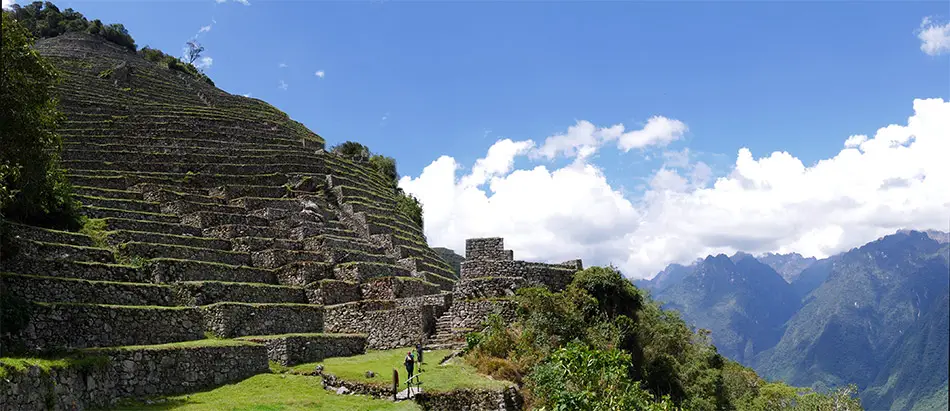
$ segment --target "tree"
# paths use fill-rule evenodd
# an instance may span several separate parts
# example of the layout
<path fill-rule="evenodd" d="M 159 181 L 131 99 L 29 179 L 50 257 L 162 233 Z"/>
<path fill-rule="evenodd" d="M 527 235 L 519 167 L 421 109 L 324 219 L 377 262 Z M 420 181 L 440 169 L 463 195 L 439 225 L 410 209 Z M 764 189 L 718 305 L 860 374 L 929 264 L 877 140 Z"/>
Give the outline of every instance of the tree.
<path fill-rule="evenodd" d="M 0 211 L 5 218 L 44 225 L 61 226 L 75 225 L 78 206 L 69 194 L 71 190 L 59 161 L 61 139 L 54 131 L 60 116 L 51 91 L 59 76 L 53 67 L 32 49 L 33 40 L 28 31 L 15 20 L 10 12 L 2 12 L 2 80 L 0 90 L 0 148 Z"/>
<path fill-rule="evenodd" d="M 369 158 L 371 154 L 370 150 L 365 146 L 357 142 L 351 141 L 347 141 L 330 148 L 330 152 L 336 153 L 346 157 L 351 157 Z"/>
<path fill-rule="evenodd" d="M 205 50 L 204 46 L 203 46 L 194 39 L 187 41 L 186 44 L 186 57 L 188 64 L 192 64 L 200 57 L 201 53 Z"/>

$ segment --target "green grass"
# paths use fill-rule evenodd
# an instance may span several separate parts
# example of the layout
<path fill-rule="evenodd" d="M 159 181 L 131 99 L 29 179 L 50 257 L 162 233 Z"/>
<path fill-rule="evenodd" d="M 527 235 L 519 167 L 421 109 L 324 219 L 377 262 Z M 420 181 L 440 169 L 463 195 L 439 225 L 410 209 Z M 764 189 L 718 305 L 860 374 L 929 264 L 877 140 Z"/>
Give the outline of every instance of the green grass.
<path fill-rule="evenodd" d="M 375 410 L 384 411 L 397 411 L 422 410 L 419 406 L 410 401 L 395 402 L 357 395 L 339 395 L 323 389 L 319 378 L 292 374 L 260 374 L 237 383 L 223 386 L 209 391 L 167 398 L 163 403 L 150 405 L 133 402 L 126 403 L 111 409 L 118 410 L 175 410 L 188 411 L 219 410 L 276 411 L 305 410 L 330 411 L 342 410 L 365 411 Z"/>
<path fill-rule="evenodd" d="M 99 366 L 107 364 L 109 360 L 108 357 L 97 355 L 91 355 L 87 356 L 81 355 L 71 355 L 60 358 L 30 358 L 8 357 L 0 358 L 0 378 L 6 378 L 9 373 L 18 373 L 26 371 L 29 367 L 36 366 L 46 373 L 53 369 L 83 368 Z"/>
<path fill-rule="evenodd" d="M 323 364 L 325 373 L 332 374 L 344 380 L 354 381 L 387 387 L 391 387 L 392 382 L 391 377 L 393 368 L 400 372 L 400 383 L 404 385 L 406 378 L 406 371 L 403 365 L 403 359 L 410 348 L 399 348 L 385 351 L 370 351 L 366 354 L 357 356 L 329 358 L 320 363 L 301 364 L 292 368 L 294 373 L 311 373 L 317 364 Z M 475 369 L 460 358 L 454 358 L 441 366 L 437 363 L 450 354 L 452 350 L 438 350 L 423 353 L 425 362 L 420 378 L 423 390 L 431 392 L 445 392 L 460 388 L 500 390 L 510 386 L 510 382 L 495 380 L 477 373 Z M 372 378 L 367 378 L 365 373 L 371 370 L 377 375 Z"/>

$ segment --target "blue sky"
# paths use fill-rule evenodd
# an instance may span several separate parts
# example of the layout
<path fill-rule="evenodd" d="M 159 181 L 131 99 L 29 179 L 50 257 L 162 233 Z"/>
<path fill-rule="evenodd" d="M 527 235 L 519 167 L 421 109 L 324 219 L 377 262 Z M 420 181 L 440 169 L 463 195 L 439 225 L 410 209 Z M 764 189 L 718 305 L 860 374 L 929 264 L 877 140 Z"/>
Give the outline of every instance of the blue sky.
<path fill-rule="evenodd" d="M 397 159 L 400 173 L 408 177 L 403 186 L 424 201 L 429 241 L 458 249 L 466 236 L 503 234 L 522 256 L 546 259 L 580 257 L 649 269 L 718 251 L 796 251 L 819 256 L 855 246 L 898 227 L 950 229 L 950 198 L 936 191 L 934 174 L 949 171 L 928 156 L 894 167 L 903 154 L 891 150 L 888 158 L 871 152 L 878 128 L 899 123 L 919 141 L 926 135 L 943 145 L 950 132 L 936 119 L 921 130 L 907 118 L 940 118 L 947 105 L 915 102 L 919 99 L 950 99 L 949 8 L 946 2 L 547 2 L 374 1 L 356 2 L 203 0 L 199 1 L 58 1 L 60 8 L 72 7 L 91 18 L 124 23 L 138 43 L 177 53 L 184 42 L 198 34 L 213 62 L 206 71 L 221 89 L 266 100 L 335 144 L 351 138 Z M 559 156 L 549 159 L 526 155 L 529 146 L 536 147 L 582 120 L 601 128 L 622 123 L 627 131 L 643 128 L 653 115 L 681 122 L 684 128 L 668 145 L 654 144 L 624 152 L 601 142 L 590 158 Z M 839 154 L 851 135 L 869 135 L 858 164 Z M 878 182 L 909 181 L 907 191 L 838 193 Z M 716 177 L 741 176 L 714 188 L 712 179 L 695 182 L 688 177 L 703 165 Z M 546 184 L 566 196 L 522 198 L 502 192 L 526 192 Z M 467 191 L 461 177 L 474 173 L 480 158 L 484 177 Z M 578 221 L 603 233 L 584 232 L 564 221 Z M 598 198 L 598 212 L 573 197 Z M 763 223 L 800 214 L 781 227 Z M 845 180 L 851 172 L 869 175 L 865 180 Z M 872 218 L 890 213 L 925 217 Z M 834 168 L 811 166 L 839 158 Z M 747 162 L 736 156 L 744 147 L 751 153 Z M 679 167 L 669 160 L 688 151 Z M 834 220 L 815 220 L 816 213 L 834 216 Z M 930 42 L 936 52 L 925 52 L 922 44 Z M 763 226 L 747 227 L 759 215 Z M 508 224 L 489 224 L 494 215 Z M 702 215 L 707 206 L 719 211 Z"/>
<path fill-rule="evenodd" d="M 250 93 L 281 108 L 333 143 L 353 138 L 398 159 L 401 173 L 415 175 L 440 154 L 450 154 L 464 164 L 472 163 L 498 137 L 539 139 L 564 130 L 580 118 L 599 125 L 641 123 L 654 114 L 674 117 L 689 123 L 687 140 L 693 151 L 728 154 L 729 162 L 743 145 L 760 154 L 787 149 L 809 163 L 838 150 L 840 137 L 857 132 L 872 132 L 880 123 L 901 120 L 909 114 L 906 102 L 915 97 L 948 97 L 948 58 L 920 54 L 913 32 L 923 16 L 950 14 L 947 3 L 741 2 L 674 3 L 630 2 L 339 2 L 250 0 L 250 4 L 208 1 L 99 2 L 69 1 L 57 3 L 103 21 L 124 23 L 138 43 L 176 52 L 202 27 L 217 22 L 199 37 L 214 63 L 207 71 L 221 89 L 237 94 Z M 648 166 L 613 156 L 604 167 L 635 173 Z M 281 79 L 289 85 L 286 91 L 278 87 Z M 323 80 L 313 73 L 324 70 Z"/>

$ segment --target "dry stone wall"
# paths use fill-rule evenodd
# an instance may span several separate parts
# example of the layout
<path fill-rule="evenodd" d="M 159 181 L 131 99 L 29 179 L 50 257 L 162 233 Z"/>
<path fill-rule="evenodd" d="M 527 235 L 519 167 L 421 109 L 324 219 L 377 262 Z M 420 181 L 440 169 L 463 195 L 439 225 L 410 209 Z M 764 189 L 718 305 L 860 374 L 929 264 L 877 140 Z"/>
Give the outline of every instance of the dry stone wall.
<path fill-rule="evenodd" d="M 268 370 L 267 350 L 264 346 L 253 344 L 216 347 L 207 347 L 197 350 L 163 348 L 128 350 L 103 350 L 90 353 L 104 357 L 102 363 L 44 370 L 36 366 L 31 366 L 22 371 L 8 369 L 6 378 L 0 378 L 0 410 L 73 410 L 89 408 L 104 408 L 125 397 L 147 397 L 159 395 L 172 395 L 196 391 L 234 381 L 238 381 Z"/>
<path fill-rule="evenodd" d="M 323 332 L 324 322 L 324 314 L 322 306 L 295 304 L 254 304 L 220 303 L 200 308 L 204 316 L 206 328 L 216 336 L 227 338 L 258 335 L 271 335 L 291 333 L 316 333 Z"/>
<path fill-rule="evenodd" d="M 258 337 L 248 337 L 247 340 L 262 344 L 267 347 L 268 358 L 285 366 L 322 361 L 324 358 L 351 356 L 365 353 L 367 345 L 367 339 L 365 335 L 304 334 L 300 335 L 293 335 Z"/>
<path fill-rule="evenodd" d="M 436 410 L 440 411 L 447 410 L 490 411 L 515 411 L 523 409 L 524 403 L 523 397 L 516 388 L 512 387 L 507 389 L 494 391 L 490 390 L 461 389 L 448 392 L 423 392 L 414 397 L 415 402 L 421 406 L 423 410 Z"/>
<path fill-rule="evenodd" d="M 32 303 L 29 307 L 30 321 L 18 335 L 8 337 L 10 341 L 4 341 L 4 345 L 22 346 L 30 350 L 40 350 L 60 348 L 78 348 L 154 344 L 203 339 L 204 325 L 200 311 L 195 308 L 175 308 L 114 306 Z"/>
<path fill-rule="evenodd" d="M 385 304 L 359 302 L 326 307 L 325 328 L 326 332 L 335 333 L 353 333 L 366 334 L 369 349 L 387 349 L 415 345 L 434 330 L 438 307 L 426 305 L 410 307 L 396 307 L 390 301 Z"/>
<path fill-rule="evenodd" d="M 512 300 L 457 300 L 453 302 L 448 314 L 452 317 L 451 327 L 457 329 L 477 329 L 488 315 L 495 313 L 499 314 L 506 322 L 514 321 L 517 317 L 517 303 Z"/>

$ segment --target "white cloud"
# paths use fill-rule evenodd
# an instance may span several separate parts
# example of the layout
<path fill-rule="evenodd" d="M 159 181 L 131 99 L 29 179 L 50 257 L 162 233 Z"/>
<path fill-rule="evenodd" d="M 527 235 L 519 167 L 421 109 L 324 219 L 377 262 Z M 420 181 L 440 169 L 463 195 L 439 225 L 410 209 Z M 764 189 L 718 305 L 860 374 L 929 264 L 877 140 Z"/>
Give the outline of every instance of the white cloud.
<path fill-rule="evenodd" d="M 249 6 L 250 4 L 249 0 L 233 0 L 234 2 L 242 4 L 246 6 Z M 227 2 L 227 0 L 215 0 L 215 2 L 219 4 Z"/>
<path fill-rule="evenodd" d="M 891 125 L 880 129 L 871 137 L 847 137 L 846 147 L 833 156 L 808 167 L 790 153 L 778 152 L 757 159 L 746 147 L 739 150 L 731 172 L 712 181 L 712 169 L 702 161 L 683 165 L 682 153 L 666 159 L 670 164 L 654 172 L 642 197 L 630 199 L 609 185 L 600 167 L 585 161 L 575 161 L 560 169 L 549 169 L 543 166 L 513 170 L 514 158 L 532 153 L 573 153 L 584 147 L 598 146 L 586 137 L 606 132 L 581 122 L 558 143 L 559 150 L 535 149 L 533 141 L 500 140 L 490 147 L 486 156 L 476 161 L 470 172 L 459 175 L 461 165 L 446 155 L 427 166 L 419 176 L 403 176 L 399 186 L 420 199 L 424 205 L 427 237 L 433 246 L 446 246 L 462 252 L 465 238 L 502 235 L 518 259 L 558 261 L 581 256 L 588 265 L 615 263 L 629 276 L 649 277 L 672 262 L 688 263 L 698 257 L 721 252 L 794 252 L 821 257 L 841 252 L 903 228 L 947 230 L 950 217 L 950 163 L 944 157 L 950 150 L 950 102 L 933 99 L 913 101 L 914 112 L 905 125 Z M 639 132 L 658 135 L 685 128 L 657 121 L 651 132 L 649 125 Z M 638 141 L 661 141 L 640 135 Z"/>
<path fill-rule="evenodd" d="M 251 93 L 247 93 L 242 95 L 244 97 L 245 97 L 249 98 L 253 96 L 252 95 Z"/>
<path fill-rule="evenodd" d="M 212 57 L 204 56 L 205 57 L 201 57 L 194 62 L 194 66 L 199 69 L 203 69 L 201 70 L 207 69 L 211 67 L 213 63 L 213 59 Z"/>
<path fill-rule="evenodd" d="M 2 0 L 2 4 L 0 4 L 0 7 L 2 7 L 2 9 L 9 9 L 12 5 L 16 3 L 16 1 L 14 0 Z"/>
<path fill-rule="evenodd" d="M 577 157 L 580 161 L 595 153 L 601 146 L 609 142 L 616 141 L 618 148 L 624 151 L 645 148 L 649 146 L 664 146 L 682 137 L 687 130 L 686 125 L 680 121 L 660 116 L 651 117 L 642 129 L 625 131 L 625 126 L 621 124 L 599 128 L 587 120 L 580 120 L 565 133 L 547 137 L 542 145 L 533 153 L 533 157 L 543 157 L 552 159 L 560 155 L 567 157 Z"/>
<path fill-rule="evenodd" d="M 210 25 L 204 26 L 203 26 L 199 29 L 199 33 L 203 33 L 208 32 L 212 29 L 212 25 L 208 24 Z"/>
<path fill-rule="evenodd" d="M 282 62 L 283 63 L 279 63 L 278 66 L 280 68 L 287 68 L 288 66 L 288 65 Z"/>
<path fill-rule="evenodd" d="M 282 89 L 283 90 L 287 90 L 289 87 L 289 85 L 283 80 L 279 80 L 279 83 L 278 88 Z"/>
<path fill-rule="evenodd" d="M 321 79 L 325 77 L 325 73 L 323 70 L 319 70 L 315 72 L 315 76 L 321 78 Z"/>
<path fill-rule="evenodd" d="M 921 42 L 920 49 L 925 53 L 932 56 L 936 56 L 944 53 L 950 51 L 950 22 L 940 25 L 932 21 L 931 17 L 925 17 L 922 21 L 918 31 L 917 35 Z"/>

